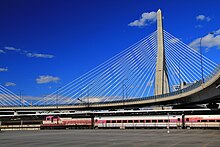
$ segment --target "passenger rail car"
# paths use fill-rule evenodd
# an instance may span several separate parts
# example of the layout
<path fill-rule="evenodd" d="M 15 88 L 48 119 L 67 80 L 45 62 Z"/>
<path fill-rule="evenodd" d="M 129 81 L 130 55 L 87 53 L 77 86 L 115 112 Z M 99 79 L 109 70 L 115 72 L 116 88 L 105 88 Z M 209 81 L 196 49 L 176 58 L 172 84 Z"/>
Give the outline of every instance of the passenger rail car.
<path fill-rule="evenodd" d="M 51 116 L 46 117 L 46 118 L 41 126 L 41 128 L 80 128 L 78 127 L 85 128 L 92 128 L 113 129 L 122 129 L 137 128 L 135 129 L 142 128 L 215 128 L 220 129 L 220 115 L 158 115 L 152 116 L 154 115 L 151 115 L 147 116 L 102 116 L 91 118 L 63 118 Z"/>
<path fill-rule="evenodd" d="M 100 128 L 119 128 L 123 129 L 130 128 L 168 128 L 166 127 L 175 128 L 180 127 L 182 126 L 181 117 L 183 116 L 179 116 L 173 115 L 171 116 L 121 116 L 107 117 L 103 117 L 96 119 L 95 117 L 95 127 Z"/>
<path fill-rule="evenodd" d="M 220 129 L 220 115 L 164 115 L 160 116 L 123 116 L 117 117 L 119 116 L 107 117 L 101 117 L 97 119 L 95 119 L 95 127 L 102 128 L 168 128 L 166 127 L 173 128 L 216 128 Z"/>
<path fill-rule="evenodd" d="M 220 129 L 220 115 L 187 115 L 185 118 L 185 127 L 188 128 L 216 128 Z"/>

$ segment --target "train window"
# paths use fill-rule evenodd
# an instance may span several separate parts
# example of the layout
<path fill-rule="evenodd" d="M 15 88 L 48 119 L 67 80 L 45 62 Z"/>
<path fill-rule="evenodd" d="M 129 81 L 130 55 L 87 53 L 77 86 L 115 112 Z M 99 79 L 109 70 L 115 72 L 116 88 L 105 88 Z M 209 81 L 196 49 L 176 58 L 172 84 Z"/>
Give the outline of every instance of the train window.
<path fill-rule="evenodd" d="M 220 120 L 216 120 L 216 122 L 220 122 Z"/>
<path fill-rule="evenodd" d="M 116 123 L 116 120 L 112 120 L 112 123 Z"/>
<path fill-rule="evenodd" d="M 169 120 L 164 120 L 164 122 L 169 122 Z"/>
<path fill-rule="evenodd" d="M 121 120 L 117 120 L 117 123 L 121 123 L 123 121 Z"/>
<path fill-rule="evenodd" d="M 134 123 L 138 123 L 138 120 L 134 120 Z"/>
<path fill-rule="evenodd" d="M 158 120 L 158 122 L 163 122 L 163 120 Z"/>
<path fill-rule="evenodd" d="M 123 120 L 123 123 L 127 123 L 127 120 Z"/>
<path fill-rule="evenodd" d="M 178 121 L 180 121 L 180 118 L 178 118 Z"/>
<path fill-rule="evenodd" d="M 144 123 L 144 120 L 140 120 L 140 123 Z"/>
<path fill-rule="evenodd" d="M 150 123 L 151 121 L 150 120 L 146 120 L 146 123 Z"/>
<path fill-rule="evenodd" d="M 157 122 L 157 120 L 152 120 L 152 122 Z"/>
<path fill-rule="evenodd" d="M 207 120 L 201 120 L 201 122 L 207 122 Z"/>
<path fill-rule="evenodd" d="M 47 121 L 51 120 L 49 119 L 51 118 L 46 118 Z"/>
<path fill-rule="evenodd" d="M 128 123 L 133 123 L 133 120 L 128 120 Z"/>
<path fill-rule="evenodd" d="M 186 121 L 189 121 L 189 118 L 186 118 Z"/>
<path fill-rule="evenodd" d="M 197 122 L 200 122 L 200 120 L 197 120 Z"/>
<path fill-rule="evenodd" d="M 110 120 L 107 120 L 106 123 L 110 123 Z"/>
<path fill-rule="evenodd" d="M 209 120 L 209 122 L 215 122 L 215 120 Z"/>

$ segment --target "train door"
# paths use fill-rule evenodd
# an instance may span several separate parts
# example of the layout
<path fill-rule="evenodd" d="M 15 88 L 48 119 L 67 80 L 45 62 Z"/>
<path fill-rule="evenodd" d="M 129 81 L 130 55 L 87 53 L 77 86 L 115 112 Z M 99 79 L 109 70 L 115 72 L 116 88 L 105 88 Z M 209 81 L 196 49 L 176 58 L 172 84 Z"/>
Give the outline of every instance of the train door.
<path fill-rule="evenodd" d="M 185 114 L 182 114 L 182 129 L 185 129 Z"/>
<path fill-rule="evenodd" d="M 178 115 L 177 122 L 177 126 L 176 124 L 177 128 L 181 128 L 182 126 L 181 116 L 180 118 Z"/>
<path fill-rule="evenodd" d="M 94 124 L 95 118 L 94 120 L 94 115 L 91 115 L 91 129 L 94 129 Z M 97 119 L 96 118 L 96 120 L 97 120 Z"/>

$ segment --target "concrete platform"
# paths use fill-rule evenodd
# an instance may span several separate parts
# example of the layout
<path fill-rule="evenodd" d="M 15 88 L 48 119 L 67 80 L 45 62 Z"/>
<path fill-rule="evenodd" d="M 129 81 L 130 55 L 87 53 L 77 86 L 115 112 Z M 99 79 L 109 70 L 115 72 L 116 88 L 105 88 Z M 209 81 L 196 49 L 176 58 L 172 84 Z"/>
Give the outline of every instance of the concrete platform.
<path fill-rule="evenodd" d="M 132 146 L 135 147 L 140 146 L 144 147 L 148 146 L 151 147 L 155 146 L 164 147 L 198 147 L 215 147 L 220 146 L 220 130 L 170 130 L 170 133 L 168 134 L 166 129 L 161 129 L 159 130 L 53 130 L 31 131 L 5 131 L 0 132 L 0 147 L 7 147 L 9 146 L 14 147 L 24 147 L 37 146 L 58 147 L 62 146 L 64 147 L 68 146 L 81 147 L 93 147 L 102 146 L 111 147 L 115 146 L 126 147 Z"/>

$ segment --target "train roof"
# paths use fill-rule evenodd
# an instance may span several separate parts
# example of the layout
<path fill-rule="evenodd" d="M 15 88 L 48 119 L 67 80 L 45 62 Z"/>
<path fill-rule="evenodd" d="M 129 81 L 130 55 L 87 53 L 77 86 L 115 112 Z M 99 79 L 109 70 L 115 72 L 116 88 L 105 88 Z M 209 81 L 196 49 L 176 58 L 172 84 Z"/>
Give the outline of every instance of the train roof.
<path fill-rule="evenodd" d="M 167 115 L 168 113 L 171 115 L 178 115 L 185 114 L 189 115 L 210 114 L 220 114 L 220 109 L 213 110 L 211 109 L 179 109 L 159 110 L 150 110 L 144 109 L 136 110 L 132 109 L 126 110 L 122 109 L 119 109 L 115 110 L 96 110 L 88 111 L 90 110 L 85 111 L 67 110 L 62 111 L 56 110 L 48 112 L 49 111 L 17 111 L 17 113 L 15 115 L 13 111 L 5 111 L 0 113 L 0 117 L 20 116 L 48 116 L 52 115 L 63 116 L 68 116 L 75 117 L 73 116 L 79 117 L 77 116 L 87 117 L 85 116 L 89 117 L 93 115 L 96 116 L 123 116 L 128 115 L 126 116 L 137 115 Z"/>

